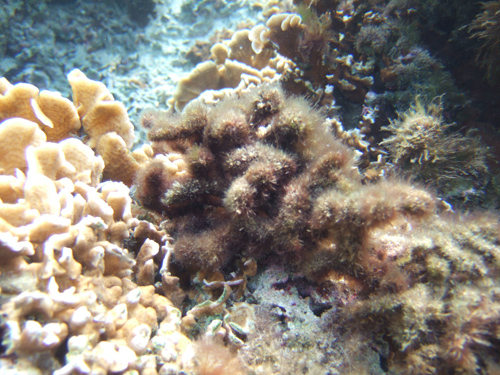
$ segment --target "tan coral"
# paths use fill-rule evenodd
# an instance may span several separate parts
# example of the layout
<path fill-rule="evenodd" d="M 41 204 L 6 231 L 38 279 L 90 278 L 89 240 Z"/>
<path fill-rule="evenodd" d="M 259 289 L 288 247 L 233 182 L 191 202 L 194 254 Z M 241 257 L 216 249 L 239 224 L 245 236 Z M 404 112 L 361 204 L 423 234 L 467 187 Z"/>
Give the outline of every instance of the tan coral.
<path fill-rule="evenodd" d="M 131 225 L 131 220 L 137 220 L 132 218 L 131 208 L 132 200 L 130 197 L 128 187 L 122 183 L 118 182 L 107 182 L 103 184 L 101 191 L 101 196 L 113 210 L 113 220 L 116 222 L 124 222 Z M 139 224 L 134 223 L 134 226 Z"/>
<path fill-rule="evenodd" d="M 90 110 L 94 106 L 101 101 L 113 101 L 114 99 L 112 95 L 103 83 L 88 79 L 84 73 L 77 69 L 70 71 L 67 77 L 73 92 L 73 101 L 80 117 L 83 118 Z"/>
<path fill-rule="evenodd" d="M 244 29 L 245 30 L 240 30 L 234 33 L 230 40 L 228 44 L 229 52 L 229 57 L 230 59 L 239 61 L 247 65 L 252 65 L 253 55 L 251 47 L 251 41 L 249 37 L 250 30 Z"/>
<path fill-rule="evenodd" d="M 101 341 L 92 352 L 92 358 L 94 361 L 92 368 L 93 368 L 93 372 L 100 371 L 115 373 L 122 372 L 130 368 L 128 367 L 137 359 L 135 352 L 126 345 L 126 343 L 119 344 L 106 341 Z"/>
<path fill-rule="evenodd" d="M 11 85 L 4 77 L 2 83 L 2 94 L 0 97 L 0 121 L 6 120 L 6 119 L 18 117 L 35 122 L 37 122 L 37 118 L 35 115 L 32 105 L 32 101 L 35 101 L 39 93 L 39 89 L 32 85 L 24 83 L 19 83 L 15 85 Z"/>
<path fill-rule="evenodd" d="M 62 97 L 60 93 L 43 90 L 40 94 L 38 88 L 32 85 L 21 83 L 12 86 L 5 78 L 2 78 L 1 85 L 0 108 L 0 121 L 11 118 L 20 117 L 35 122 L 40 125 L 50 141 L 56 142 L 69 136 L 81 127 L 80 119 L 76 110 L 72 103 L 67 99 Z"/>
<path fill-rule="evenodd" d="M 83 124 L 83 128 L 89 137 L 87 144 L 92 148 L 96 146 L 100 137 L 109 132 L 115 132 L 122 138 L 129 149 L 132 145 L 134 140 L 134 131 L 133 126 L 128 117 L 126 109 L 121 102 L 114 101 L 113 97 L 103 83 L 88 79 L 82 71 L 76 69 L 68 74 L 68 79 L 73 91 L 73 100 Z"/>
<path fill-rule="evenodd" d="M 217 43 L 212 46 L 210 50 L 211 54 L 211 56 L 214 60 L 217 65 L 223 64 L 228 56 L 229 50 L 228 52 L 228 48 L 223 44 L 221 43 Z"/>
<path fill-rule="evenodd" d="M 7 351 L 11 353 L 16 350 L 20 352 L 29 351 L 48 351 L 60 345 L 61 341 L 65 339 L 68 333 L 67 327 L 65 323 L 49 323 L 42 326 L 39 322 L 30 323 L 29 319 L 23 327 L 20 324 L 24 316 L 36 311 L 44 314 L 47 318 L 51 318 L 65 306 L 69 307 L 87 302 L 91 296 L 92 292 L 82 293 L 77 295 L 69 293 L 59 293 L 59 287 L 53 277 L 48 281 L 46 292 L 24 292 L 17 296 L 7 303 L 2 306 L 2 311 L 5 315 L 5 320 L 9 328 L 8 335 L 9 338 Z"/>
<path fill-rule="evenodd" d="M 16 332 L 12 327 L 10 331 L 11 336 L 9 337 L 15 344 L 10 347 L 10 352 L 15 350 L 21 353 L 26 352 L 31 353 L 50 350 L 58 347 L 67 336 L 68 332 L 67 326 L 63 323 L 49 323 L 43 326 L 39 322 L 32 320 L 28 320 L 20 330 Z"/>
<path fill-rule="evenodd" d="M 152 285 L 154 282 L 155 267 L 152 258 L 159 253 L 159 244 L 149 239 L 146 239 L 139 252 L 136 259 L 137 262 L 135 268 L 137 282 L 139 286 Z"/>
<path fill-rule="evenodd" d="M 130 236 L 129 229 L 129 225 L 124 222 L 120 221 L 110 225 L 107 231 L 108 235 L 108 240 L 112 243 L 118 246 L 122 244 L 124 240 L 128 239 Z"/>
<path fill-rule="evenodd" d="M 177 111 L 181 111 L 190 101 L 198 97 L 205 103 L 212 104 L 234 93 L 241 94 L 254 85 L 257 86 L 263 82 L 271 82 L 279 79 L 280 74 L 294 69 L 295 65 L 290 60 L 280 56 L 275 57 L 276 53 L 274 45 L 270 41 L 274 31 L 263 24 L 254 27 L 250 30 L 245 29 L 235 32 L 230 39 L 213 45 L 210 51 L 213 61 L 206 61 L 198 64 L 190 74 L 179 81 L 174 96 L 169 102 Z M 282 34 L 281 26 L 287 31 L 292 29 L 298 32 L 303 28 L 300 16 L 287 13 L 276 18 L 269 24 L 273 27 L 279 23 L 278 31 Z"/>
<path fill-rule="evenodd" d="M 124 141 L 127 148 L 132 146 L 134 138 L 134 133 L 133 126 L 128 117 L 125 106 L 120 102 L 116 102 L 102 101 L 94 106 L 86 115 L 82 120 L 84 130 L 90 137 L 87 143 L 91 148 L 95 147 L 102 136 L 111 132 L 116 132 Z"/>
<path fill-rule="evenodd" d="M 63 141 L 58 144 L 61 150 L 64 152 L 65 158 L 75 169 L 75 174 L 70 174 L 58 175 L 58 178 L 64 177 L 68 177 L 75 181 L 80 181 L 91 186 L 96 186 L 99 179 L 104 168 L 104 162 L 100 156 L 96 156 L 90 148 L 77 139 L 71 138 Z"/>
<path fill-rule="evenodd" d="M 260 71 L 241 62 L 228 59 L 224 59 L 224 64 L 218 65 L 212 61 L 208 61 L 198 64 L 196 68 L 186 77 L 180 80 L 173 98 L 173 103 L 176 110 L 181 111 L 187 103 L 196 98 L 204 92 L 226 88 L 236 88 L 242 85 L 246 87 L 252 83 L 256 85 L 262 82 L 263 77 Z M 221 57 L 216 56 L 217 59 L 221 59 Z"/>
<path fill-rule="evenodd" d="M 18 144 L 24 149 L 29 143 L 37 147 L 46 140 L 56 142 L 68 138 L 79 130 L 82 123 L 88 138 L 87 144 L 94 149 L 98 143 L 100 138 L 107 133 L 114 132 L 123 139 L 126 149 L 131 147 L 135 138 L 133 126 L 122 103 L 114 101 L 113 97 L 102 83 L 90 80 L 80 70 L 74 70 L 67 76 L 72 87 L 75 105 L 56 92 L 44 91 L 40 93 L 35 86 L 24 84 L 11 85 L 5 78 L 1 82 L 2 96 L 0 96 L 0 120 L 10 119 L 0 130 L 0 134 L 5 145 L 2 149 L 7 150 Z M 15 168 L 25 171 L 26 163 L 22 161 L 23 157 L 18 155 L 24 151 L 19 151 L 13 161 L 8 157 L 2 160 L 0 167 L 6 169 L 7 174 L 12 174 Z M 27 125 L 27 119 L 41 127 L 46 135 L 45 139 L 38 141 L 28 139 L 34 133 L 41 133 L 32 125 Z M 22 134 L 26 142 L 12 142 L 11 138 Z M 100 172 L 97 167 L 90 178 L 94 181 Z M 70 172 L 60 172 L 67 177 L 72 176 Z M 132 177 L 128 177 L 127 184 L 131 184 Z M 25 119 L 17 121 L 13 119 L 18 117 Z M 128 159 L 132 159 L 130 155 L 126 155 Z"/>
<path fill-rule="evenodd" d="M 187 77 L 180 79 L 173 97 L 176 109 L 181 110 L 190 101 L 198 96 L 202 92 L 206 90 L 218 88 L 219 77 L 217 64 L 212 61 L 207 61 L 199 64 L 196 67 Z"/>
<path fill-rule="evenodd" d="M 59 215 L 61 209 L 59 200 L 57 195 L 57 191 L 54 182 L 48 177 L 39 173 L 33 172 L 29 172 L 27 177 L 24 192 L 25 201 L 28 202 L 31 208 L 35 209 L 42 214 Z"/>
<path fill-rule="evenodd" d="M 75 107 L 71 101 L 62 97 L 60 93 L 43 90 L 38 97 L 37 102 L 40 109 L 52 123 L 52 127 L 44 127 L 43 130 L 47 136 L 48 141 L 55 142 L 65 139 L 76 133 L 81 128 L 81 122 Z"/>
<path fill-rule="evenodd" d="M 267 28 L 274 29 L 279 28 L 283 31 L 286 31 L 292 28 L 296 28 L 303 27 L 301 18 L 298 14 L 288 13 L 277 14 L 270 17 L 266 24 Z"/>
<path fill-rule="evenodd" d="M 36 147 L 31 146 L 26 149 L 26 156 L 30 172 L 42 174 L 51 179 L 52 180 L 56 180 L 57 175 L 68 175 L 75 174 L 75 169 L 70 163 L 66 162 L 64 154 L 59 145 L 51 142 L 48 142 L 35 148 Z"/>
<path fill-rule="evenodd" d="M 23 226 L 24 227 L 16 227 L 12 225 L 5 220 L 1 218 L 0 219 L 0 232 L 3 232 L 8 233 L 21 240 L 28 240 L 28 231 L 27 227 Z"/>
<path fill-rule="evenodd" d="M 276 33 L 285 32 L 292 29 L 301 30 L 304 26 L 301 18 L 299 15 L 290 13 L 282 13 L 280 14 L 276 14 L 269 18 L 265 26 L 261 24 L 257 25 L 250 30 L 249 37 L 253 51 L 257 54 L 261 54 L 265 47 L 273 38 Z"/>
<path fill-rule="evenodd" d="M 168 362 L 177 369 L 189 367 L 193 357 L 184 355 L 191 341 L 180 334 L 180 313 L 167 297 L 158 295 L 153 285 L 155 272 L 159 267 L 156 263 L 164 254 L 163 244 L 167 241 L 166 233 L 145 222 L 141 224 L 133 215 L 129 188 L 121 182 L 100 182 L 105 160 L 110 168 L 134 169 L 115 162 L 127 158 L 138 165 L 128 150 L 133 138 L 129 132 L 132 128 L 124 109 L 108 110 L 113 97 L 99 84 L 94 84 L 76 72 L 71 76 L 76 92 L 75 97 L 80 106 L 80 112 L 91 123 L 98 118 L 101 110 L 107 112 L 102 118 L 110 115 L 109 128 L 97 128 L 91 135 L 103 157 L 97 156 L 91 148 L 76 138 L 57 139 L 66 137 L 68 130 L 58 129 L 63 117 L 74 108 L 55 93 L 43 94 L 47 105 L 28 96 L 24 114 L 33 120 L 9 118 L 0 125 L 1 145 L 6 153 L 0 162 L 0 289 L 7 300 L 0 308 L 3 317 L 4 343 L 7 352 L 18 357 L 17 364 L 38 353 L 44 356 L 54 374 L 123 372 L 155 374 L 159 365 L 153 352 L 152 335 L 158 331 L 158 319 L 170 322 L 169 326 L 178 337 L 177 343 L 172 345 L 175 359 Z M 133 233 L 146 240 L 137 258 L 140 268 L 136 267 L 135 255 L 124 247 L 124 242 Z M 187 166 L 183 159 L 173 155 L 165 165 L 174 174 L 185 173 Z M 148 163 L 154 156 L 153 148 L 144 146 L 134 154 L 141 163 Z M 60 366 L 54 354 L 66 340 L 68 349 L 64 366 Z M 41 125 L 62 132 L 49 143 Z M 7 93 L 15 87 L 3 79 L 0 83 L 0 92 Z M 116 148 L 108 154 L 103 145 Z M 133 231 L 139 224 L 145 233 Z"/>
<path fill-rule="evenodd" d="M 253 50 L 256 54 L 260 54 L 263 50 L 265 45 L 269 42 L 270 38 L 269 36 L 270 30 L 264 25 L 260 24 L 252 28 L 249 33 L 248 37 L 250 42 L 251 42 L 251 46 Z"/>
<path fill-rule="evenodd" d="M 139 168 L 139 164 L 135 160 L 128 150 L 126 144 L 122 138 L 114 132 L 103 135 L 96 144 L 96 151 L 103 159 L 106 166 L 104 170 L 104 174 L 105 178 L 115 181 L 121 181 L 130 187 L 132 185 L 136 174 Z"/>
<path fill-rule="evenodd" d="M 23 188 L 25 180 L 25 174 L 18 169 L 16 169 L 13 176 L 9 175 L 0 175 L 0 199 L 5 203 L 16 203 L 18 199 L 22 198 L 23 192 Z"/>
<path fill-rule="evenodd" d="M 228 44 L 225 50 L 229 49 L 229 54 L 225 57 L 239 62 L 254 69 L 260 70 L 264 68 L 268 65 L 270 58 L 274 55 L 274 51 L 271 46 L 267 41 L 264 41 L 258 53 L 252 49 L 252 42 L 255 38 L 255 34 L 252 34 L 252 40 L 250 37 L 251 30 L 247 29 L 243 29 L 234 33 L 229 41 L 224 43 Z M 214 55 L 213 49 L 221 45 L 225 47 L 221 42 L 212 47 L 212 55 Z M 253 29 L 254 33 L 257 32 L 258 27 Z M 217 64 L 222 64 L 224 61 L 220 63 L 216 59 Z"/>
<path fill-rule="evenodd" d="M 154 156 L 154 152 L 150 144 L 144 144 L 142 147 L 131 152 L 132 157 L 140 164 L 143 165 L 150 161 L 153 157 Z"/>
<path fill-rule="evenodd" d="M 52 215 L 41 215 L 40 217 L 35 219 L 29 227 L 29 238 L 32 243 L 42 243 L 47 240 L 51 236 L 57 234 L 64 233 L 68 232 L 70 227 L 71 221 L 68 219 L 63 217 Z"/>
<path fill-rule="evenodd" d="M 46 136 L 44 132 L 40 130 L 36 123 L 22 118 L 14 118 L 3 121 L 0 125 L 0 148 L 2 151 L 2 158 L 0 158 L 0 168 L 4 170 L 4 174 L 13 174 L 17 167 L 25 172 L 27 165 L 25 151 L 28 146 L 39 146 L 46 141 Z"/>
<path fill-rule="evenodd" d="M 13 204 L 6 203 L 0 204 L 0 218 L 1 218 L 10 224 L 17 227 L 29 224 L 38 217 L 40 216 L 38 210 L 30 208 L 30 205 L 25 202 L 21 202 Z"/>
<path fill-rule="evenodd" d="M 103 225 L 98 225 L 100 229 L 105 230 L 109 224 L 113 223 L 113 214 L 114 214 L 112 209 L 96 190 L 92 189 L 88 189 L 83 183 L 77 182 L 75 185 L 75 191 L 81 194 L 85 198 L 86 202 L 83 211 L 83 215 L 86 216 L 93 217 L 95 220 L 102 221 Z"/>
<path fill-rule="evenodd" d="M 262 74 L 258 70 L 237 61 L 234 61 L 227 59 L 224 64 L 220 71 L 221 80 L 220 83 L 222 87 L 228 87 L 233 88 L 237 87 L 240 83 L 243 76 L 247 77 L 250 83 L 259 84 L 262 80 Z"/>
<path fill-rule="evenodd" d="M 0 258 L 4 261 L 8 259 L 23 256 L 30 256 L 34 255 L 34 251 L 33 246 L 30 242 L 26 241 L 18 241 L 18 238 L 8 232 L 2 230 L 0 233 Z"/>

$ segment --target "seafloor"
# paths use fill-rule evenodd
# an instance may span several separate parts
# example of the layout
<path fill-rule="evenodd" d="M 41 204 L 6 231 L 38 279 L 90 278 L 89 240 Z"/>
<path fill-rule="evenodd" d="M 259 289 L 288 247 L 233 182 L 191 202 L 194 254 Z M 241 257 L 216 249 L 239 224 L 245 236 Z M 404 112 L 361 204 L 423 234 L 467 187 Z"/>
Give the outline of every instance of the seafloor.
<path fill-rule="evenodd" d="M 122 0 L 94 1 L 73 0 L 7 1 L 0 8 L 0 288 L 0 374 L 254 375 L 275 374 L 500 374 L 500 182 L 498 160 L 500 153 L 500 1 L 460 0 L 267 0 Z"/>

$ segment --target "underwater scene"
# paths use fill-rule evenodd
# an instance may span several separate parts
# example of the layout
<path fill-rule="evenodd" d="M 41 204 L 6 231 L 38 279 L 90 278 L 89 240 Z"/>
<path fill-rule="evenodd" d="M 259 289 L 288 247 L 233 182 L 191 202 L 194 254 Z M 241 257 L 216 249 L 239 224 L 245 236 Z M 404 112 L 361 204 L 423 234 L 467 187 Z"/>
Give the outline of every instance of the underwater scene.
<path fill-rule="evenodd" d="M 105 0 L 2 0 L 0 14 L 0 374 L 59 375 L 409 375 L 500 374 L 500 0 Z"/>

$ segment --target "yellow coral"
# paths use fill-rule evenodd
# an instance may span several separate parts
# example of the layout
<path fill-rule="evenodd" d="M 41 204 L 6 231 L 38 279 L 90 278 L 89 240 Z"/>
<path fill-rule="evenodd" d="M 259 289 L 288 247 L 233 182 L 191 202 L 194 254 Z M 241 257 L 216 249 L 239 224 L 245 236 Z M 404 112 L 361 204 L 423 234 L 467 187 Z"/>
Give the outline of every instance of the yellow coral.
<path fill-rule="evenodd" d="M 3 77 L 1 83 L 0 108 L 0 121 L 11 118 L 18 117 L 26 119 L 35 122 L 40 125 L 46 134 L 49 141 L 58 141 L 67 138 L 73 133 L 78 131 L 81 126 L 80 119 L 76 110 L 72 104 L 68 99 L 62 97 L 60 93 L 43 90 L 40 94 L 38 88 L 32 85 L 23 83 L 12 85 Z"/>
<path fill-rule="evenodd" d="M 121 181 L 130 187 L 134 180 L 136 174 L 139 168 L 139 164 L 135 160 L 129 152 L 123 139 L 114 132 L 103 135 L 100 139 L 96 146 L 97 153 L 102 156 L 104 162 L 107 167 L 104 174 L 106 178 L 117 181 Z"/>
<path fill-rule="evenodd" d="M 4 121 L 0 125 L 0 148 L 2 151 L 2 158 L 0 158 L 0 167 L 5 174 L 13 174 L 16 169 L 26 170 L 27 164 L 25 152 L 28 146 L 39 146 L 46 141 L 46 136 L 44 132 L 40 130 L 36 123 L 22 118 L 13 118 Z"/>
<path fill-rule="evenodd" d="M 114 101 L 113 97 L 103 83 L 88 79 L 83 72 L 76 69 L 68 74 L 68 79 L 73 91 L 73 100 L 83 124 L 84 130 L 90 138 L 87 143 L 92 149 L 96 146 L 100 137 L 110 132 L 115 132 L 122 138 L 129 149 L 132 145 L 134 140 L 134 131 L 133 126 L 128 117 L 126 109 L 121 102 Z"/>
<path fill-rule="evenodd" d="M 18 117 L 35 122 L 38 121 L 32 106 L 32 101 L 35 101 L 38 95 L 39 91 L 35 86 L 29 84 L 21 83 L 14 85 L 12 85 L 3 77 L 2 86 L 2 92 L 0 98 L 0 121 L 14 117 Z"/>
<path fill-rule="evenodd" d="M 73 134 L 77 133 L 81 126 L 81 122 L 77 112 L 71 101 L 62 97 L 60 93 L 43 90 L 38 97 L 37 102 L 40 109 L 47 118 L 51 120 L 52 127 L 44 127 L 43 130 L 47 136 L 47 140 L 53 142 L 58 142 L 69 137 Z"/>

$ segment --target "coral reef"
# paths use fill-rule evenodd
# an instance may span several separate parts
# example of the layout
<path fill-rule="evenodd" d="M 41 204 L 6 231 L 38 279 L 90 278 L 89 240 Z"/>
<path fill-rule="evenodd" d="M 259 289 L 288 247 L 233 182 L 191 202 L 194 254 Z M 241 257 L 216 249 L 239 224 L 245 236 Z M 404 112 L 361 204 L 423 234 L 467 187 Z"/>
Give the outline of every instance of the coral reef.
<path fill-rule="evenodd" d="M 335 99 L 362 104 L 367 93 L 374 89 L 381 94 L 380 98 L 388 101 L 399 109 L 406 109 L 416 92 L 429 99 L 446 92 L 457 102 L 463 101 L 451 78 L 440 61 L 419 43 L 419 34 L 414 17 L 402 17 L 396 10 L 405 6 L 392 1 L 386 10 L 382 7 L 386 2 L 373 3 L 369 2 L 350 3 L 334 2 L 328 4 L 317 2 L 296 2 L 294 9 L 288 8 L 265 13 L 268 20 L 263 24 L 258 24 L 248 30 L 238 31 L 239 37 L 243 42 L 234 58 L 243 63 L 261 70 L 270 56 L 280 56 L 292 61 L 293 65 L 278 77 L 284 88 L 292 93 L 310 96 L 322 102 L 327 86 L 335 86 Z M 255 66 L 250 62 L 257 58 L 263 65 Z"/>
<path fill-rule="evenodd" d="M 464 93 L 458 89 L 441 53 L 421 41 L 432 33 L 438 33 L 436 20 L 427 20 L 431 30 L 420 30 L 421 14 L 406 9 L 415 5 L 423 14 L 431 13 L 440 6 L 430 3 L 421 5 L 405 2 L 334 2 L 330 3 L 297 1 L 294 6 L 274 7 L 274 3 L 268 4 L 272 11 L 264 12 L 267 21 L 235 32 L 230 39 L 219 41 L 212 46 L 210 58 L 200 63 L 191 74 L 180 80 L 173 98 L 170 102 L 173 110 L 179 111 L 190 101 L 200 96 L 205 103 L 211 104 L 233 93 L 240 95 L 250 87 L 265 82 L 279 82 L 287 93 L 304 95 L 341 123 L 339 135 L 363 153 L 363 168 L 370 166 L 373 176 L 382 173 L 380 156 L 385 153 L 380 143 L 387 134 L 379 131 L 394 117 L 395 112 L 404 112 L 410 108 L 416 95 L 421 96 L 423 101 L 429 102 L 436 96 L 444 95 L 443 106 L 454 115 L 473 110 L 468 106 Z M 240 68 L 236 75 L 230 74 L 231 80 L 226 79 L 226 64 L 236 62 Z M 472 119 L 468 113 L 460 118 L 459 125 L 472 126 L 466 121 Z M 457 36 L 450 36 L 450 40 L 456 40 Z"/>
<path fill-rule="evenodd" d="M 38 88 L 29 84 L 20 84 L 12 85 L 3 77 L 1 82 L 0 111 L 0 121 L 17 117 L 21 117 L 36 123 L 42 128 L 48 141 L 55 142 L 81 135 L 89 147 L 99 149 L 99 153 L 108 167 L 104 171 L 104 176 L 131 185 L 139 166 L 129 151 L 134 141 L 134 128 L 122 103 L 115 101 L 112 95 L 102 83 L 90 80 L 79 70 L 75 69 L 69 73 L 68 78 L 73 91 L 73 104 L 59 93 L 47 91 L 39 92 Z M 11 174 L 16 165 L 6 170 Z M 5 141 L 12 143 L 12 139 L 6 138 Z"/>
<path fill-rule="evenodd" d="M 270 291 L 246 297 L 259 299 L 254 326 L 241 349 L 245 359 L 257 373 L 282 373 L 288 367 L 270 354 L 265 362 L 255 360 L 266 353 L 279 353 L 307 373 L 321 373 L 328 368 L 315 368 L 318 362 L 308 355 L 310 337 L 326 327 L 340 342 L 334 345 L 332 336 L 316 334 L 323 345 L 318 357 L 329 357 L 328 364 L 349 373 L 360 373 L 380 360 L 379 373 L 385 368 L 404 373 L 442 373 L 448 371 L 472 372 L 497 365 L 493 355 L 496 339 L 495 334 L 499 321 L 495 311 L 495 281 L 499 218 L 483 214 L 462 217 L 449 211 L 450 206 L 423 189 L 393 178 L 366 179 L 357 169 L 355 153 L 332 135 L 332 122 L 302 99 L 286 95 L 277 85 L 262 85 L 239 96 L 228 97 L 211 106 L 200 100 L 189 103 L 182 114 L 153 114 L 153 126 L 149 134 L 155 156 L 138 176 L 136 197 L 146 206 L 166 218 L 165 229 L 172 235 L 171 272 L 194 286 L 199 278 L 221 273 L 231 275 L 230 281 L 240 271 L 237 265 L 250 257 L 265 265 L 276 264 L 284 267 L 282 273 L 300 275 L 273 284 L 286 291 L 293 288 L 310 301 L 309 309 L 320 318 L 300 325 L 297 341 L 287 340 L 293 332 L 294 313 L 287 301 L 280 303 L 281 319 L 273 318 L 277 297 L 267 306 Z M 390 130 L 396 134 L 385 143 L 393 149 L 394 162 L 433 166 L 440 159 L 452 158 L 465 147 L 476 147 L 459 134 L 443 135 L 450 125 L 443 124 L 441 104 L 437 101 L 426 107 L 417 101 L 413 109 L 391 124 Z M 216 302 L 205 302 L 190 309 L 184 320 L 185 327 L 211 327 L 200 314 L 210 308 L 217 315 L 228 295 L 225 291 Z M 483 154 L 465 150 L 470 168 L 476 165 L 484 173 Z M 160 160 L 183 160 L 183 173 L 171 173 Z M 259 327 L 259 319 L 275 319 L 277 326 L 266 335 Z M 358 349 L 367 340 L 380 347 L 368 350 Z M 470 309 L 472 318 L 461 318 L 460 307 Z M 449 174 L 457 173 L 452 163 L 439 168 L 448 167 Z M 443 146 L 457 141 L 463 148 Z M 237 340 L 229 339 L 225 331 L 226 340 L 239 348 Z M 385 322 L 375 329 L 372 321 Z M 454 179 L 443 170 L 442 178 Z M 432 339 L 424 334 L 435 331 Z M 290 323 L 281 326 L 280 319 Z"/>
<path fill-rule="evenodd" d="M 498 372 L 500 220 L 495 210 L 500 192 L 497 166 L 491 156 L 500 154 L 495 126 L 498 122 L 496 68 L 497 2 L 412 0 L 322 1 L 317 0 L 257 1 L 192 0 L 90 3 L 79 0 L 14 1 L 0 9 L 0 66 L 6 78 L 0 78 L 0 363 L 1 373 L 174 375 L 229 374 L 276 375 L 295 373 L 311 375 L 354 374 L 488 374 Z"/>

